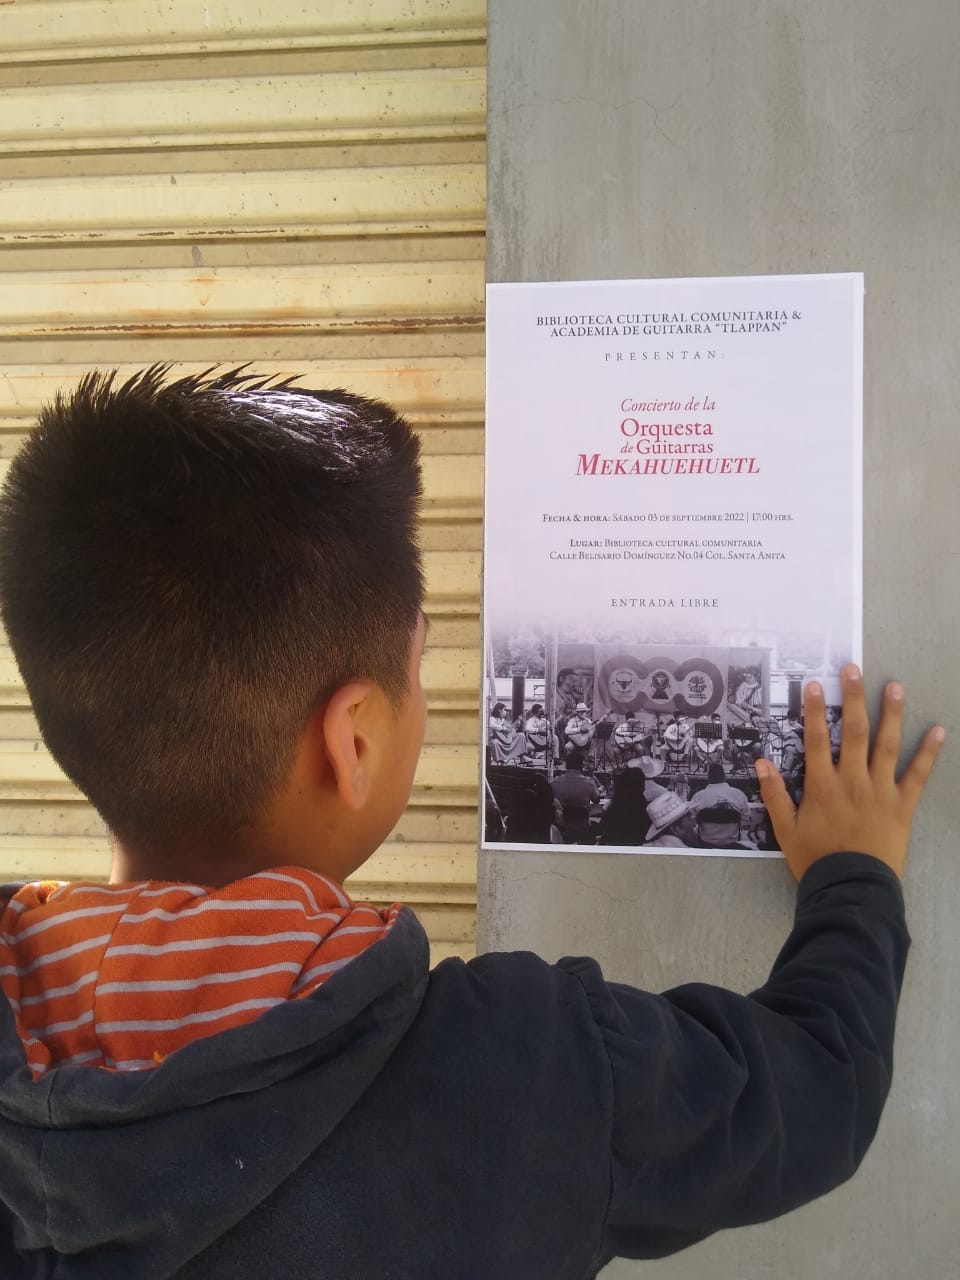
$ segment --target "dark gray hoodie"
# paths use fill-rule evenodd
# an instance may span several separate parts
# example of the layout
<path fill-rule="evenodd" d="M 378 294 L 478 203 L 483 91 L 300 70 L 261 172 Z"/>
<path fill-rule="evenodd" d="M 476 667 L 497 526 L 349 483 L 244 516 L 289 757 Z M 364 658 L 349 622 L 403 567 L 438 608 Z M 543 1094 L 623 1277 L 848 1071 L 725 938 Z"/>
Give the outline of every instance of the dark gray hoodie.
<path fill-rule="evenodd" d="M 524 952 L 445 962 L 429 973 L 426 939 L 414 915 L 402 912 L 391 932 L 308 997 L 269 1009 L 253 1023 L 188 1044 L 153 1069 L 122 1074 L 83 1066 L 56 1067 L 34 1084 L 9 1005 L 0 999 L 0 1276 L 5 1280 L 238 1280 L 382 1280 L 586 1280 L 613 1256 L 654 1257 L 673 1252 L 720 1228 L 768 1219 L 827 1191 L 853 1172 L 874 1134 L 890 1081 L 894 1019 L 908 941 L 898 881 L 880 862 L 859 854 L 836 854 L 813 867 L 800 886 L 795 926 L 765 986 L 747 997 L 701 984 L 655 995 L 604 981 L 594 961 L 570 958 L 553 967 Z"/>

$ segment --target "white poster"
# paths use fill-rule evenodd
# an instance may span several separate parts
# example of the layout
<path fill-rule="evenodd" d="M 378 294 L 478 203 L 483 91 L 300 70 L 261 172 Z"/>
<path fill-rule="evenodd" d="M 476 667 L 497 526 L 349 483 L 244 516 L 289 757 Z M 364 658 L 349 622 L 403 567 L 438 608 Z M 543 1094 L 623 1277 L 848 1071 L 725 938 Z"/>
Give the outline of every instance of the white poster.
<path fill-rule="evenodd" d="M 779 856 L 756 781 L 755 762 L 763 757 L 777 764 L 795 798 L 803 792 L 802 687 L 811 678 L 824 684 L 835 745 L 839 745 L 840 668 L 861 658 L 862 568 L 862 275 L 802 276 L 491 285 L 487 297 L 488 357 L 484 601 L 484 847 L 742 856 Z"/>

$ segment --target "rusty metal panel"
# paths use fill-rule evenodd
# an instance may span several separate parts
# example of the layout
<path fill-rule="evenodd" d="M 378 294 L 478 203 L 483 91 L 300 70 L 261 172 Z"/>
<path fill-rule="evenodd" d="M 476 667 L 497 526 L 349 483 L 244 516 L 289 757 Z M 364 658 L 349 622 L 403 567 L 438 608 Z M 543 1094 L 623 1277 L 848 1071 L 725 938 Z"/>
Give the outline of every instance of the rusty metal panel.
<path fill-rule="evenodd" d="M 349 882 L 353 894 L 377 901 L 406 901 L 418 909 L 430 933 L 434 959 L 473 952 L 474 939 L 483 394 L 484 6 L 475 0 L 338 0 L 327 5 L 189 4 L 184 0 L 78 0 L 67 7 L 25 0 L 0 9 L 0 472 L 32 429 L 39 405 L 94 366 L 129 372 L 155 360 L 172 360 L 186 372 L 250 360 L 255 371 L 299 374 L 307 386 L 340 386 L 388 400 L 404 412 L 421 437 L 426 485 L 422 529 L 431 630 L 423 677 L 431 713 L 410 805 L 388 842 Z M 99 817 L 46 754 L 13 657 L 0 640 L 0 877 L 104 878 L 109 872 L 109 843 Z"/>
<path fill-rule="evenodd" d="M 102 175 L 38 176 L 0 186 L 0 243 L 54 243 L 66 241 L 174 239 L 189 229 L 194 243 L 239 236 L 248 238 L 476 233 L 483 231 L 484 167 L 477 161 L 457 164 L 399 164 L 371 169 L 329 168 L 250 173 L 209 171 L 181 174 L 174 182 L 158 183 L 155 174 L 114 175 L 111 182 L 113 201 L 104 207 Z"/>
<path fill-rule="evenodd" d="M 262 51 L 271 49 L 376 46 L 457 41 L 483 41 L 485 34 L 486 6 L 481 0 L 368 0 L 318 5 L 310 0 L 276 0 L 270 5 L 209 0 L 203 6 L 188 0 L 73 0 L 69 5 L 51 4 L 46 0 L 21 0 L 0 13 L 0 56 L 6 62 L 157 56 L 164 54 L 203 53 L 225 49 Z"/>
<path fill-rule="evenodd" d="M 200 80 L 189 79 L 106 81 L 92 91 L 88 81 L 0 87 L 0 149 L 8 153 L 48 151 L 124 149 L 168 147 L 194 148 L 294 143 L 356 144 L 370 141 L 475 137 L 482 132 L 485 112 L 485 80 L 482 67 L 379 70 L 363 77 L 349 71 L 332 71 L 325 74 L 255 74 Z"/>
<path fill-rule="evenodd" d="M 116 270 L 4 272 L 0 265 L 0 337 L 63 337 L 109 332 L 152 333 L 290 329 L 313 332 L 366 329 L 374 332 L 423 327 L 459 328 L 482 324 L 482 283 L 475 263 L 456 261 L 326 264 L 321 275 L 306 267 L 238 267 L 232 271 L 221 269 Z"/>

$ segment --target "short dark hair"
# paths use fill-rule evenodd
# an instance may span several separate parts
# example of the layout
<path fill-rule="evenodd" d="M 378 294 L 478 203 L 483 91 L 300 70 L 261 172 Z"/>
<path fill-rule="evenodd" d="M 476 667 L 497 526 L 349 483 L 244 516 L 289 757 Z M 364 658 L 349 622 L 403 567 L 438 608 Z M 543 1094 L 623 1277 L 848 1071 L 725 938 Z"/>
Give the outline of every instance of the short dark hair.
<path fill-rule="evenodd" d="M 579 750 L 572 750 L 567 758 L 567 769 L 570 770 L 582 771 L 585 765 L 586 759 L 585 753 Z"/>
<path fill-rule="evenodd" d="M 286 779 L 308 717 L 337 687 L 357 677 L 373 680 L 400 706 L 406 693 L 411 646 L 424 595 L 416 526 L 421 485 L 418 439 L 388 405 L 343 391 L 316 391 L 235 370 L 169 380 L 170 366 L 156 364 L 120 383 L 115 371 L 89 373 L 71 395 L 57 394 L 12 464 L 0 498 L 0 612 L 49 750 L 123 843 L 159 854 L 201 840 L 221 839 L 253 821 Z"/>
<path fill-rule="evenodd" d="M 725 772 L 722 764 L 718 762 L 714 762 L 708 765 L 707 778 L 707 784 L 715 784 L 725 782 L 726 778 Z"/>

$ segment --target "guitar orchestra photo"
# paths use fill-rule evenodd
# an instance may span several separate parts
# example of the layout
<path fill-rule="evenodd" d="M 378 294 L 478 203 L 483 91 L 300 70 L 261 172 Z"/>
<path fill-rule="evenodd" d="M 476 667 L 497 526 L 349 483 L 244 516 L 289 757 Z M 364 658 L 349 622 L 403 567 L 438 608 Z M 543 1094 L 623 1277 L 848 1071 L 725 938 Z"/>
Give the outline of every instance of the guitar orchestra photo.
<path fill-rule="evenodd" d="M 726 851 L 773 851 L 777 848 L 760 794 L 754 765 L 763 758 L 777 766 L 796 801 L 803 791 L 804 747 L 799 678 L 790 681 L 788 699 L 783 705 L 770 705 L 767 670 L 753 665 L 728 670 L 722 701 L 706 713 L 677 708 L 676 682 L 655 671 L 646 685 L 648 697 L 630 688 L 630 672 L 618 666 L 608 677 L 611 695 L 597 698 L 592 671 L 561 670 L 553 698 L 509 708 L 503 699 L 490 705 L 486 758 L 486 841 L 523 844 L 615 845 Z M 828 709 L 832 740 L 839 748 L 840 708 Z M 603 703 L 619 699 L 621 705 L 605 708 Z M 696 673 L 689 679 L 698 691 Z"/>

